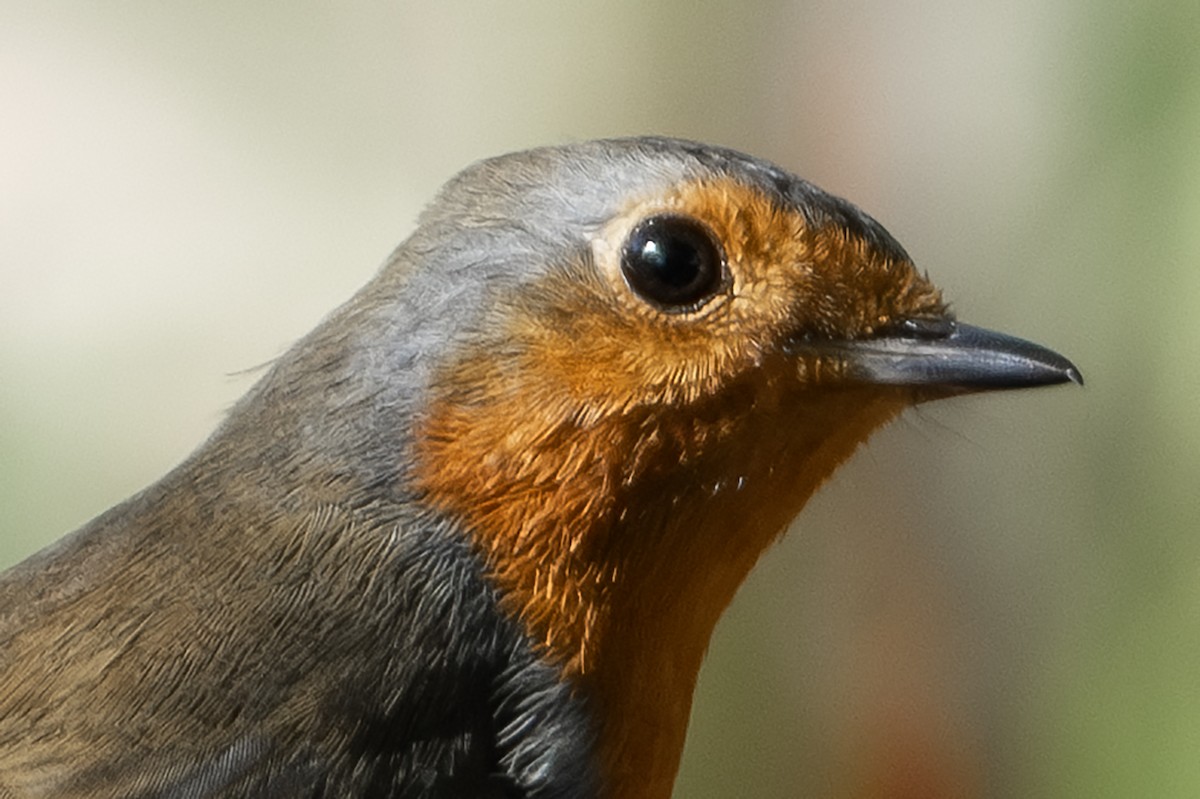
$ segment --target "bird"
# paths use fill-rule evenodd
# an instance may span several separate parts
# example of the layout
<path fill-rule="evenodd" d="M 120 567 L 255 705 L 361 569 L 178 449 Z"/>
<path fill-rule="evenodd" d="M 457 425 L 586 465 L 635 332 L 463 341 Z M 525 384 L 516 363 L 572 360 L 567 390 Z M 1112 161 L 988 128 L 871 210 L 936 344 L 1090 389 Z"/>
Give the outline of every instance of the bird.
<path fill-rule="evenodd" d="M 1083 381 L 1072 362 L 1040 345 L 959 322 L 938 289 L 883 227 L 859 208 L 764 160 L 721 147 L 665 137 L 630 137 L 544 147 L 477 161 L 443 186 L 405 240 L 366 285 L 272 363 L 205 442 L 162 479 L 0 575 L 0 799 L 310 797 L 608 797 L 659 799 L 670 796 L 684 740 L 696 678 L 714 625 L 762 552 L 783 533 L 813 493 L 871 433 L 918 403 L 977 392 Z"/>

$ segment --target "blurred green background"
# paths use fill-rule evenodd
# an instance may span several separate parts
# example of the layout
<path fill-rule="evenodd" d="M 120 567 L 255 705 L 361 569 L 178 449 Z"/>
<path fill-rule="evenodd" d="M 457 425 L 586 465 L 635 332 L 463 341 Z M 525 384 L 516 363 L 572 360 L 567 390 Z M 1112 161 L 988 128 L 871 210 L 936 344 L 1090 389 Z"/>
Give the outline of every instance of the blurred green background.
<path fill-rule="evenodd" d="M 944 289 L 963 319 L 1035 339 L 1073 357 L 1088 386 L 959 400 L 916 410 L 872 440 L 811 504 L 789 536 L 767 554 L 718 629 L 701 680 L 677 797 L 1194 797 L 1200 795 L 1200 369 L 1200 6 L 1197 2 L 807 2 L 210 3 L 49 2 L 0 5 L 0 566 L 15 561 L 152 481 L 195 447 L 253 380 L 252 368 L 274 357 L 371 276 L 440 183 L 472 160 L 516 148 L 611 135 L 661 132 L 725 144 L 771 159 L 860 204 L 884 223 Z"/>

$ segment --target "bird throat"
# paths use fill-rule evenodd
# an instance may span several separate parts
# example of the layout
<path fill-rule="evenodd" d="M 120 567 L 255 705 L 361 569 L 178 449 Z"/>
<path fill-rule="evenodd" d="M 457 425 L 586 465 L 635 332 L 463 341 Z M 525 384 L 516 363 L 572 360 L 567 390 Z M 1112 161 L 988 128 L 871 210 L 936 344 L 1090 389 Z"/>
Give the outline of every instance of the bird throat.
<path fill-rule="evenodd" d="M 683 746 L 697 674 L 714 625 L 763 550 L 784 530 L 815 490 L 869 433 L 901 411 L 908 399 L 894 393 L 848 388 L 802 394 L 784 387 L 783 381 L 763 381 L 761 369 L 754 381 L 683 409 L 637 408 L 603 416 L 588 427 L 552 422 L 525 402 L 433 403 L 416 437 L 417 482 L 430 504 L 462 522 L 485 558 L 506 612 L 516 619 L 590 709 L 597 737 L 597 758 L 607 797 L 669 797 Z"/>

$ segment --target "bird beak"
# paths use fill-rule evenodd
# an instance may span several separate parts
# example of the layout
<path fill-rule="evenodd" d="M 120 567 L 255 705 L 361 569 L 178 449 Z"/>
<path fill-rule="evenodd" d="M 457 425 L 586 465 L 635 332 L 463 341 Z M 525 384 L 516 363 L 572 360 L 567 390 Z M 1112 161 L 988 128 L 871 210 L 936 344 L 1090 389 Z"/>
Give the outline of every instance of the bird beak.
<path fill-rule="evenodd" d="M 1077 367 L 1062 355 L 1023 339 L 946 319 L 906 320 L 888 327 L 871 338 L 832 344 L 842 362 L 845 378 L 854 382 L 917 388 L 920 399 L 932 399 L 943 396 L 994 390 L 1032 387 L 1070 382 L 1083 385 L 1083 378 Z"/>

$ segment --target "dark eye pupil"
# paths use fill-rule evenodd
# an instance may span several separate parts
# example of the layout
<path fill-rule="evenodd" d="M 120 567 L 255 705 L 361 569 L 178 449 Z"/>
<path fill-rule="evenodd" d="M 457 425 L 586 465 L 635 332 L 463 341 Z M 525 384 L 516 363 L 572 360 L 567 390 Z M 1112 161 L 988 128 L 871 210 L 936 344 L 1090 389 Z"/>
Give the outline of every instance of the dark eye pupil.
<path fill-rule="evenodd" d="M 696 308 L 721 288 L 723 281 L 723 259 L 711 232 L 696 221 L 681 217 L 662 216 L 648 218 L 636 227 L 627 241 L 622 259 L 622 270 L 630 287 L 648 301 L 669 311 L 684 311 Z"/>

